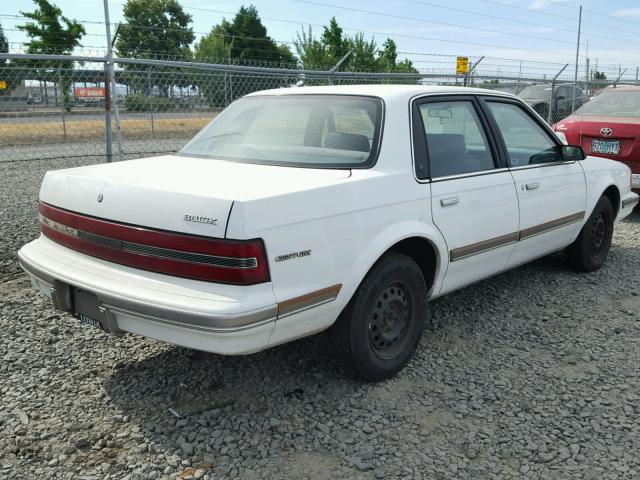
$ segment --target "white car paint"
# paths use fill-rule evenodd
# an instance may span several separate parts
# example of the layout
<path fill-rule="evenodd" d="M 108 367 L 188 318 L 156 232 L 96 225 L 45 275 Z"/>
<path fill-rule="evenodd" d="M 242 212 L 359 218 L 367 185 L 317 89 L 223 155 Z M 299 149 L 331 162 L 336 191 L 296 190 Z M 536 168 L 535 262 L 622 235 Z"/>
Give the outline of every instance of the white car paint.
<path fill-rule="evenodd" d="M 407 238 L 421 238 L 435 250 L 436 269 L 428 294 L 433 298 L 516 265 L 564 247 L 573 240 L 606 188 L 615 187 L 623 201 L 636 198 L 630 190 L 629 167 L 606 159 L 591 157 L 583 161 L 523 170 L 507 169 L 491 175 L 465 176 L 444 181 L 418 181 L 413 172 L 410 107 L 412 100 L 434 94 L 515 97 L 486 90 L 444 87 L 369 85 L 365 86 L 317 87 L 272 90 L 251 95 L 347 94 L 376 96 L 384 100 L 383 136 L 376 165 L 368 169 L 341 170 L 282 167 L 168 156 L 49 172 L 42 183 L 40 201 L 86 215 L 129 224 L 210 237 L 264 240 L 269 261 L 270 281 L 250 286 L 237 286 L 187 279 L 123 266 L 76 252 L 43 236 L 24 246 L 19 253 L 20 261 L 42 293 L 50 295 L 55 281 L 83 288 L 111 301 L 133 302 L 130 310 L 103 305 L 119 331 L 130 332 L 193 348 L 225 354 L 250 353 L 324 330 L 335 322 L 374 263 L 392 246 Z M 585 212 L 581 220 L 520 242 L 512 241 L 503 246 L 451 261 L 452 251 L 492 238 L 510 234 L 576 212 Z M 240 328 L 217 328 L 215 322 L 255 312 L 277 312 L 254 325 Z M 339 284 L 339 291 L 310 306 L 304 303 L 306 296 Z M 216 224 L 184 222 L 184 214 L 216 218 Z M 311 254 L 279 263 L 275 257 L 309 249 Z M 135 309 L 142 306 L 155 307 L 162 313 L 152 315 Z M 618 220 L 631 212 L 633 205 L 617 209 Z M 526 183 L 539 183 L 539 190 L 526 191 Z M 284 314 L 287 301 L 299 306 Z M 205 322 L 208 317 L 214 319 L 203 328 L 192 320 Z M 178 313 L 191 315 L 187 322 Z M 454 196 L 459 202 L 446 204 Z"/>

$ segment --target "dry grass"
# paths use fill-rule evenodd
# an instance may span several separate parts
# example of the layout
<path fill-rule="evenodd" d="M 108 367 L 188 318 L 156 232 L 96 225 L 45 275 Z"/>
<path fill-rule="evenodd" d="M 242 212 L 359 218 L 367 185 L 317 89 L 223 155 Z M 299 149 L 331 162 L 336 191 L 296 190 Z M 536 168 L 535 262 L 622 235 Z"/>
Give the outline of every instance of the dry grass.
<path fill-rule="evenodd" d="M 83 120 L 66 120 L 64 127 L 62 121 L 40 122 L 6 123 L 0 123 L 0 146 L 17 145 L 27 145 L 65 142 L 65 127 L 66 129 L 66 142 L 71 143 L 90 140 L 99 141 L 104 140 L 104 121 L 99 119 Z M 143 119 L 139 118 L 131 119 L 121 119 L 121 134 L 124 139 L 146 139 L 187 138 L 194 135 L 212 119 L 210 118 L 155 118 L 153 124 L 153 129 L 149 118 Z M 112 122 L 114 135 L 115 137 L 115 122 Z"/>

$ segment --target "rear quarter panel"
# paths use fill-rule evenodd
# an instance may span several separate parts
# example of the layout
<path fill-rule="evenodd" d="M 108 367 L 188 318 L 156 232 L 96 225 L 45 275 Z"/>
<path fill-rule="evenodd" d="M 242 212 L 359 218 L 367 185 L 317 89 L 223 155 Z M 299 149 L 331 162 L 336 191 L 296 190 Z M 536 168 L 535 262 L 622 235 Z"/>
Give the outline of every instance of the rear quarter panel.
<path fill-rule="evenodd" d="M 420 184 L 402 174 L 389 175 L 368 171 L 359 171 L 342 184 L 255 201 L 237 203 L 234 207 L 227 235 L 233 238 L 263 238 L 267 249 L 272 283 L 277 301 L 280 302 L 337 284 L 343 284 L 337 303 L 340 311 L 352 296 L 365 274 L 382 254 L 400 240 L 414 236 L 424 237 L 432 241 L 437 250 L 446 252 L 444 241 L 432 223 L 429 205 L 430 184 Z M 310 255 L 293 258 L 283 261 L 276 261 L 277 257 L 310 249 Z"/>
<path fill-rule="evenodd" d="M 616 186 L 622 198 L 630 192 L 630 171 L 629 167 L 620 162 L 603 158 L 589 156 L 580 163 L 585 173 L 587 196 L 586 213 L 588 218 L 600 197 L 607 188 L 612 185 Z M 617 208 L 616 213 L 619 213 L 619 204 Z"/>
<path fill-rule="evenodd" d="M 337 300 L 294 316 L 289 319 L 316 316 L 314 330 L 320 330 L 331 325 L 350 299 L 369 269 L 387 249 L 402 239 L 417 236 L 426 237 L 442 254 L 437 269 L 435 291 L 439 290 L 439 283 L 446 268 L 446 247 L 441 235 L 433 225 L 430 205 L 431 185 L 418 183 L 414 178 L 409 125 L 408 98 L 385 99 L 385 119 L 379 156 L 375 165 L 369 169 L 352 169 L 350 177 L 319 188 L 235 202 L 233 207 L 227 231 L 227 238 L 264 238 L 275 297 L 280 302 L 338 284 L 342 285 Z M 310 255 L 276 262 L 276 257 L 310 249 Z M 293 331 L 281 335 L 300 336 Z M 276 327 L 273 335 L 278 337 L 280 328 Z M 306 326 L 307 333 L 313 333 Z"/>

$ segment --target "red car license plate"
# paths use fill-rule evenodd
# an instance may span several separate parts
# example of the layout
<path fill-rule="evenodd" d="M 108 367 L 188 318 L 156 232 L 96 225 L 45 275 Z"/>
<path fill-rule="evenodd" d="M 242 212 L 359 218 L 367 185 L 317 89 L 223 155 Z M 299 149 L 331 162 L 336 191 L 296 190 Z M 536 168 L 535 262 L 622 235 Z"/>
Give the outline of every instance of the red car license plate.
<path fill-rule="evenodd" d="M 592 153 L 597 154 L 595 153 L 605 154 L 618 155 L 620 152 L 620 140 L 606 140 L 592 139 Z"/>

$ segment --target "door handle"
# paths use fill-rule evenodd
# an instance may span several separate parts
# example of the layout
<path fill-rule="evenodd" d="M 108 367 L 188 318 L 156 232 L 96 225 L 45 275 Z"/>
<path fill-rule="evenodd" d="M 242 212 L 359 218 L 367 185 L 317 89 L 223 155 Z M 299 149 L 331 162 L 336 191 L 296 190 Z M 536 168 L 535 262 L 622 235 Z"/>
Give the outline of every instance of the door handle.
<path fill-rule="evenodd" d="M 525 184 L 523 190 L 525 189 L 528 190 L 533 190 L 538 189 L 540 185 L 536 182 L 532 183 L 529 183 Z"/>
<path fill-rule="evenodd" d="M 457 197 L 450 197 L 441 199 L 440 202 L 441 206 L 445 207 L 447 206 L 451 206 L 455 205 L 459 203 L 459 197 L 455 196 Z"/>

